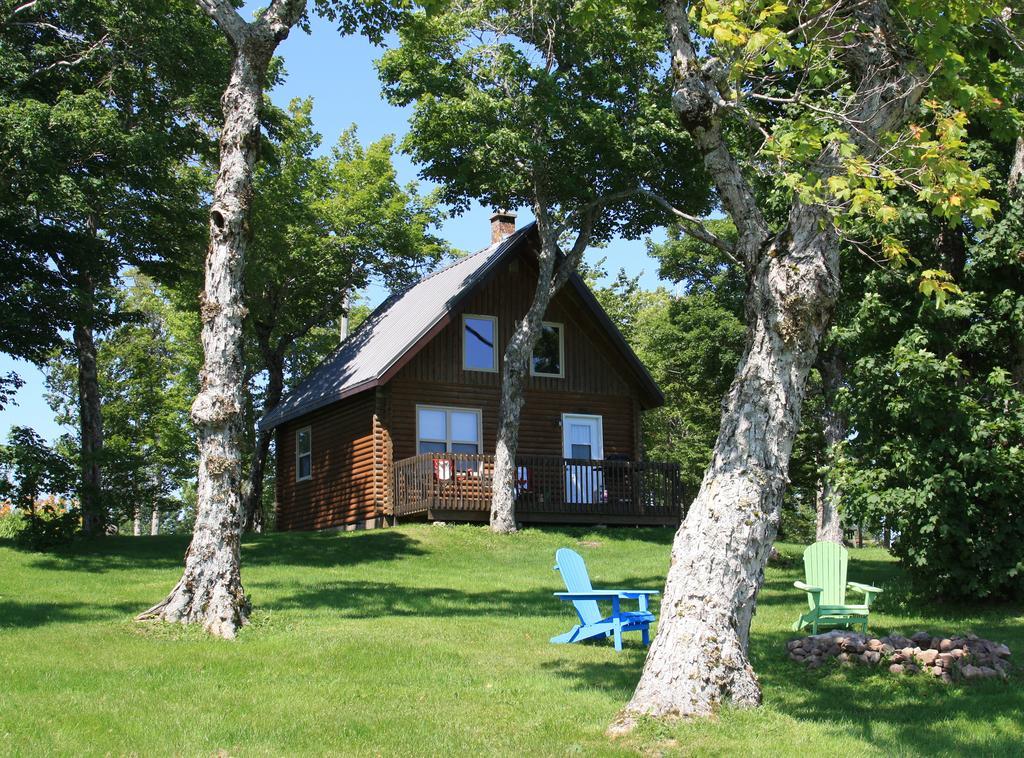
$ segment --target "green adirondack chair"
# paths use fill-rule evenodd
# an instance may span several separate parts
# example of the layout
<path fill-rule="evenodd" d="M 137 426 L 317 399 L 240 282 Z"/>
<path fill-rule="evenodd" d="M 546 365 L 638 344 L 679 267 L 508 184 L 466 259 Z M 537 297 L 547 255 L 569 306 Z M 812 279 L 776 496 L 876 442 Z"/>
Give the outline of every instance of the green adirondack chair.
<path fill-rule="evenodd" d="M 848 552 L 842 545 L 833 542 L 821 541 L 809 546 L 804 553 L 805 576 L 806 582 L 796 581 L 793 586 L 806 592 L 810 611 L 801 615 L 793 625 L 793 631 L 798 631 L 808 626 L 812 627 L 812 634 L 818 634 L 820 626 L 853 628 L 859 625 L 866 635 L 870 606 L 876 595 L 883 591 L 879 588 L 847 580 Z M 864 594 L 864 604 L 846 604 L 846 588 L 855 590 Z"/>

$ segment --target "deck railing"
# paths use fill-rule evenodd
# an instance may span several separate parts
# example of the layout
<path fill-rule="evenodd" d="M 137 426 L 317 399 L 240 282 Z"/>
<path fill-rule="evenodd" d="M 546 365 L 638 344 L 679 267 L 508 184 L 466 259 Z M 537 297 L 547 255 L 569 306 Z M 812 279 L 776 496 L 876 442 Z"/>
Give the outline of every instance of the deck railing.
<path fill-rule="evenodd" d="M 684 496 L 677 464 L 641 461 L 563 459 L 558 457 L 521 455 L 516 458 L 516 518 L 537 521 L 591 523 L 645 523 L 676 524 L 683 516 Z M 485 513 L 490 510 L 494 470 L 494 455 L 436 453 L 419 455 L 396 462 L 393 467 L 393 515 L 398 518 L 421 514 L 439 518 Z"/>

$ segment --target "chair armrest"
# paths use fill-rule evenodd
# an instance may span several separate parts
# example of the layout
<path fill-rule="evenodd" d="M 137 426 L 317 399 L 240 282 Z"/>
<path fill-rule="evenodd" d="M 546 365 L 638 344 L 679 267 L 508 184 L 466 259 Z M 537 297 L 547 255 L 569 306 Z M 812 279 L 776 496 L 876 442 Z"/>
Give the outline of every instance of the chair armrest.
<path fill-rule="evenodd" d="M 659 590 L 617 590 L 618 595 L 623 598 L 638 598 L 644 596 L 653 596 L 661 594 Z"/>
<path fill-rule="evenodd" d="M 848 582 L 847 586 L 855 590 L 865 593 L 878 594 L 884 591 L 880 588 L 856 582 Z"/>
<path fill-rule="evenodd" d="M 611 599 L 620 597 L 619 592 L 614 590 L 609 591 L 597 590 L 589 591 L 567 592 L 557 592 L 553 593 L 554 596 L 566 601 L 577 600 L 590 600 Z"/>
<path fill-rule="evenodd" d="M 823 591 L 823 589 L 815 586 L 809 585 L 801 581 L 794 581 L 794 587 L 812 594 L 820 595 Z"/>

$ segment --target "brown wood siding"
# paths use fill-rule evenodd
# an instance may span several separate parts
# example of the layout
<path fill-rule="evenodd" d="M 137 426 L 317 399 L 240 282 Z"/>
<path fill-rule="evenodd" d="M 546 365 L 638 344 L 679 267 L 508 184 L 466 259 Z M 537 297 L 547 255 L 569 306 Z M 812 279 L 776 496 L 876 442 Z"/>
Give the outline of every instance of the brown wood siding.
<path fill-rule="evenodd" d="M 602 416 L 605 456 L 620 454 L 636 458 L 635 436 L 638 418 L 635 414 L 633 398 L 627 395 L 619 396 L 530 390 L 526 392 L 520 427 L 519 453 L 531 455 L 562 455 L 562 433 L 560 425 L 562 413 L 576 413 Z M 416 405 L 424 404 L 480 409 L 482 414 L 483 438 L 483 453 L 493 455 L 496 441 L 500 395 L 497 388 L 428 383 L 396 379 L 389 386 L 391 396 L 389 428 L 393 442 L 394 460 L 399 460 L 416 454 Z"/>
<path fill-rule="evenodd" d="M 498 389 L 501 381 L 502 354 L 516 323 L 527 310 L 532 300 L 536 279 L 535 264 L 523 255 L 468 297 L 463 307 L 452 314 L 451 322 L 396 374 L 393 380 L 406 380 Z M 573 290 L 567 286 L 556 295 L 549 307 L 545 321 L 564 323 L 564 378 L 528 377 L 527 386 L 529 390 L 632 396 L 639 391 L 621 355 Z M 498 372 L 465 371 L 462 367 L 462 317 L 463 313 L 498 317 Z"/>
<path fill-rule="evenodd" d="M 320 529 L 347 525 L 373 519 L 378 516 L 376 487 L 381 478 L 375 446 L 374 423 L 375 397 L 372 391 L 331 405 L 283 425 L 277 431 L 277 529 L 285 530 Z M 300 482 L 295 481 L 295 432 L 307 426 L 311 427 L 312 465 L 312 479 Z"/>

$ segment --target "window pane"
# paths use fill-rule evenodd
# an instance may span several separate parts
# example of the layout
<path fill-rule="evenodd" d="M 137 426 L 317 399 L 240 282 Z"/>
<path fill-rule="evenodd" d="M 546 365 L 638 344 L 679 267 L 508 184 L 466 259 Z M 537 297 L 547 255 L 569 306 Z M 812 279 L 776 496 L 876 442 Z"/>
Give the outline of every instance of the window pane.
<path fill-rule="evenodd" d="M 443 442 L 427 442 L 421 441 L 418 445 L 418 454 L 437 453 L 442 453 L 446 452 L 446 444 Z"/>
<path fill-rule="evenodd" d="M 451 429 L 451 440 L 461 442 L 478 442 L 478 418 L 477 414 L 457 411 L 450 411 Z"/>
<path fill-rule="evenodd" d="M 474 454 L 478 453 L 478 447 L 476 444 L 468 443 L 452 443 L 452 453 L 461 453 Z"/>
<path fill-rule="evenodd" d="M 298 458 L 298 478 L 302 479 L 311 476 L 311 456 L 307 454 Z"/>
<path fill-rule="evenodd" d="M 495 368 L 495 346 L 494 321 L 488 319 L 466 318 L 464 322 L 464 364 L 466 369 L 477 369 L 490 370 Z"/>
<path fill-rule="evenodd" d="M 571 449 L 572 459 L 584 459 L 588 460 L 592 458 L 591 445 L 587 444 L 572 444 Z"/>
<path fill-rule="evenodd" d="M 310 452 L 311 448 L 310 431 L 309 429 L 302 429 L 297 434 L 297 451 L 299 455 L 302 455 Z"/>
<path fill-rule="evenodd" d="M 533 373 L 548 374 L 561 374 L 560 357 L 560 328 L 556 326 L 544 325 L 533 354 Z"/>
<path fill-rule="evenodd" d="M 570 438 L 571 442 L 578 443 L 588 444 L 592 442 L 591 435 L 591 426 L 588 424 L 570 424 L 571 431 Z"/>
<path fill-rule="evenodd" d="M 419 412 L 419 439 L 444 440 L 447 438 L 446 429 L 446 415 L 444 411 L 427 409 L 421 409 Z"/>

